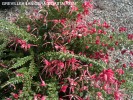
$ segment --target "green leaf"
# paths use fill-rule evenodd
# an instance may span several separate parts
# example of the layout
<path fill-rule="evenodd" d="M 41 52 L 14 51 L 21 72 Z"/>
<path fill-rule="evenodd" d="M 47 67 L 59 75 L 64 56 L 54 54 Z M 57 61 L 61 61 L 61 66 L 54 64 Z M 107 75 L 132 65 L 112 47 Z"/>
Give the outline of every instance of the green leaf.
<path fill-rule="evenodd" d="M 6 83 L 2 84 L 0 87 L 3 88 L 8 85 L 13 84 L 17 84 L 22 82 L 23 81 L 21 77 L 17 77 L 9 79 Z"/>
<path fill-rule="evenodd" d="M 32 56 L 26 56 L 26 57 L 18 59 L 16 63 L 10 68 L 9 69 L 9 70 L 17 68 L 23 65 L 27 62 L 31 60 L 32 60 Z"/>

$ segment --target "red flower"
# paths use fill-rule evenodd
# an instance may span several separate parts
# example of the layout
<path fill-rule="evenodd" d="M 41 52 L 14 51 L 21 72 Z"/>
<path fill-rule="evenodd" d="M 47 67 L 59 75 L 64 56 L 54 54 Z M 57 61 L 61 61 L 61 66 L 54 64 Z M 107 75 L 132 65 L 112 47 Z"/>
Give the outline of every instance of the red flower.
<path fill-rule="evenodd" d="M 45 81 L 43 81 L 41 77 L 40 75 L 41 82 L 40 86 L 45 87 L 46 87 L 46 85 Z"/>
<path fill-rule="evenodd" d="M 118 45 L 119 44 L 117 40 L 115 43 L 115 45 Z"/>
<path fill-rule="evenodd" d="M 62 69 L 65 67 L 64 63 L 60 61 L 59 61 L 57 65 Z"/>
<path fill-rule="evenodd" d="M 13 100 L 10 98 L 6 98 L 6 100 Z"/>
<path fill-rule="evenodd" d="M 103 32 L 103 30 L 99 29 L 98 32 L 98 34 L 102 34 Z"/>
<path fill-rule="evenodd" d="M 124 32 L 128 29 L 125 27 L 120 27 L 119 30 L 119 32 Z"/>
<path fill-rule="evenodd" d="M 133 68 L 133 63 L 130 63 L 130 67 Z"/>
<path fill-rule="evenodd" d="M 31 29 L 31 26 L 29 25 L 27 25 L 27 31 L 28 33 Z"/>
<path fill-rule="evenodd" d="M 91 67 L 94 65 L 91 63 L 88 65 Z"/>
<path fill-rule="evenodd" d="M 81 38 L 83 35 L 82 34 L 78 34 L 78 38 Z"/>
<path fill-rule="evenodd" d="M 80 88 L 80 91 L 87 91 L 88 89 L 88 87 L 86 86 L 84 86 Z"/>
<path fill-rule="evenodd" d="M 34 45 L 29 44 L 24 40 L 20 39 L 16 39 L 16 43 L 21 45 L 21 49 L 22 47 L 26 52 L 29 48 L 30 50 L 31 45 L 32 46 Z"/>
<path fill-rule="evenodd" d="M 122 97 L 123 99 L 123 94 L 119 91 L 118 90 L 114 92 L 114 96 L 115 100 L 123 100 Z"/>
<path fill-rule="evenodd" d="M 130 51 L 130 54 L 133 55 L 133 51 Z"/>
<path fill-rule="evenodd" d="M 96 40 L 95 43 L 95 44 L 99 45 L 100 44 L 100 40 Z"/>
<path fill-rule="evenodd" d="M 124 71 L 121 69 L 117 69 L 116 72 L 120 75 L 124 74 Z"/>
<path fill-rule="evenodd" d="M 38 100 L 39 99 L 40 100 L 41 94 L 37 94 L 35 95 L 34 96 L 34 100 Z"/>
<path fill-rule="evenodd" d="M 66 19 L 62 19 L 58 21 L 63 25 L 65 25 L 66 21 Z"/>
<path fill-rule="evenodd" d="M 93 8 L 93 5 L 89 2 L 91 1 L 85 1 L 82 6 L 83 6 L 84 9 L 88 9 Z"/>
<path fill-rule="evenodd" d="M 87 49 L 89 49 L 89 46 L 84 47 Z"/>
<path fill-rule="evenodd" d="M 102 26 L 106 28 L 109 28 L 111 26 L 105 22 L 104 22 Z"/>
<path fill-rule="evenodd" d="M 122 50 L 121 53 L 122 54 L 126 53 L 127 50 Z"/>
<path fill-rule="evenodd" d="M 133 34 L 129 34 L 127 35 L 129 40 L 133 40 Z"/>
<path fill-rule="evenodd" d="M 112 83 L 116 82 L 115 81 L 114 73 L 112 69 L 106 69 L 108 70 L 103 70 L 100 74 L 100 76 L 99 76 L 101 80 Z"/>
<path fill-rule="evenodd" d="M 30 50 L 31 44 L 23 43 L 25 44 L 21 44 L 21 48 L 23 48 L 26 52 L 29 48 Z"/>
<path fill-rule="evenodd" d="M 72 4 L 70 9 L 71 13 L 75 11 L 78 11 L 78 7 L 77 7 L 73 5 Z"/>
<path fill-rule="evenodd" d="M 19 77 L 23 77 L 25 75 L 21 73 L 16 73 L 16 76 Z"/>
<path fill-rule="evenodd" d="M 102 93 L 101 92 L 97 92 L 98 100 L 104 100 L 102 96 Z"/>
<path fill-rule="evenodd" d="M 96 32 L 96 28 L 92 28 L 91 30 L 91 34 L 97 33 Z"/>
<path fill-rule="evenodd" d="M 19 97 L 19 95 L 15 93 L 12 93 L 12 96 L 16 99 L 20 98 Z"/>
<path fill-rule="evenodd" d="M 65 93 L 67 89 L 67 87 L 69 86 L 65 85 L 61 87 L 60 91 L 64 92 Z"/>
<path fill-rule="evenodd" d="M 74 57 L 68 60 L 68 66 L 72 66 L 72 70 L 77 70 L 79 66 L 78 67 L 78 62 L 80 61 L 76 60 Z"/>
<path fill-rule="evenodd" d="M 118 59 L 116 59 L 115 62 L 117 63 L 121 60 Z"/>
<path fill-rule="evenodd" d="M 112 51 L 114 51 L 116 49 L 112 47 L 108 48 Z"/>
<path fill-rule="evenodd" d="M 46 96 L 42 96 L 41 99 L 42 100 L 46 100 Z"/>
<path fill-rule="evenodd" d="M 126 68 L 126 64 L 123 64 L 123 67 Z"/>
<path fill-rule="evenodd" d="M 114 37 L 112 36 L 108 37 L 111 39 Z"/>
<path fill-rule="evenodd" d="M 46 60 L 43 60 L 43 62 L 46 66 L 50 66 L 51 64 L 48 60 L 44 59 Z"/>
<path fill-rule="evenodd" d="M 84 15 L 88 15 L 89 14 L 89 10 L 88 9 L 84 9 L 83 13 Z"/>

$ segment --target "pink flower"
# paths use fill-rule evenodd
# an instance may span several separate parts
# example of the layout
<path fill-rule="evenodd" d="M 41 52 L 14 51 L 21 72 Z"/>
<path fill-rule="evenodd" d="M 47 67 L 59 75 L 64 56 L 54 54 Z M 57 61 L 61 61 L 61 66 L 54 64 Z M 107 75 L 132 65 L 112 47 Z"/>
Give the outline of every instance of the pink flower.
<path fill-rule="evenodd" d="M 46 87 L 46 85 L 45 81 L 43 81 L 41 77 L 40 75 L 41 82 L 40 86 L 45 87 Z"/>
<path fill-rule="evenodd" d="M 75 80 L 77 79 L 73 79 L 68 77 L 67 79 L 68 79 L 70 86 L 76 86 L 78 84 Z"/>
<path fill-rule="evenodd" d="M 42 100 L 46 100 L 46 96 L 42 96 L 41 99 Z"/>
<path fill-rule="evenodd" d="M 57 65 L 62 69 L 65 67 L 64 63 L 60 61 L 59 61 Z"/>
<path fill-rule="evenodd" d="M 73 12 L 78 10 L 78 7 L 74 6 L 76 5 L 71 5 L 70 11 Z"/>
<path fill-rule="evenodd" d="M 74 58 L 69 59 L 68 61 L 68 65 L 66 66 L 71 66 L 73 68 L 70 68 L 74 71 L 78 69 L 79 67 L 79 63 L 78 65 L 79 61 L 77 60 L 73 57 Z"/>
<path fill-rule="evenodd" d="M 21 49 L 22 47 L 26 52 L 29 48 L 30 50 L 31 45 L 32 46 L 34 45 L 29 44 L 24 40 L 20 39 L 16 39 L 16 43 L 21 45 Z"/>
<path fill-rule="evenodd" d="M 94 65 L 91 63 L 90 62 L 89 67 L 92 67 Z"/>
<path fill-rule="evenodd" d="M 34 100 L 38 100 L 39 99 L 40 100 L 41 94 L 37 94 L 35 95 L 34 96 Z"/>
<path fill-rule="evenodd" d="M 93 5 L 89 2 L 91 1 L 85 1 L 82 6 L 84 9 L 92 9 L 93 7 Z"/>
<path fill-rule="evenodd" d="M 10 98 L 6 98 L 6 100 L 13 100 Z"/>
<path fill-rule="evenodd" d="M 88 87 L 86 86 L 84 86 L 80 88 L 80 91 L 87 91 L 88 89 Z"/>
<path fill-rule="evenodd" d="M 101 92 L 97 92 L 98 100 L 104 100 L 102 96 L 102 93 Z"/>
<path fill-rule="evenodd" d="M 38 100 L 36 94 L 34 97 L 34 100 Z"/>
<path fill-rule="evenodd" d="M 53 20 L 52 21 L 56 24 L 57 24 L 61 21 L 55 19 Z"/>
<path fill-rule="evenodd" d="M 46 60 L 43 60 L 43 62 L 46 66 L 50 66 L 51 64 L 48 60 L 44 59 Z"/>
<path fill-rule="evenodd" d="M 31 29 L 31 26 L 29 25 L 27 25 L 27 31 L 28 33 Z"/>
<path fill-rule="evenodd" d="M 23 48 L 26 52 L 29 48 L 30 50 L 31 44 L 26 44 L 28 43 L 24 44 L 21 44 L 21 48 Z"/>
<path fill-rule="evenodd" d="M 16 73 L 16 76 L 19 77 L 23 77 L 25 75 L 21 73 Z"/>

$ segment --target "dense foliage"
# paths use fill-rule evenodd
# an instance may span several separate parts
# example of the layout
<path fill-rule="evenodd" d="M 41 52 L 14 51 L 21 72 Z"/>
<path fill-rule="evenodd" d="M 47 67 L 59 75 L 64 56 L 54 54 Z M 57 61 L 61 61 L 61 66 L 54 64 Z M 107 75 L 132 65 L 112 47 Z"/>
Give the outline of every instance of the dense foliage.
<path fill-rule="evenodd" d="M 119 60 L 116 60 L 117 66 L 110 66 L 110 54 L 116 50 L 120 48 L 122 54 L 128 52 L 132 57 L 133 53 L 130 49 L 130 46 L 133 42 L 133 34 L 125 34 L 126 28 L 121 26 L 117 34 L 107 22 L 100 22 L 100 20 L 95 20 L 92 22 L 87 21 L 86 16 L 88 16 L 90 11 L 93 7 L 91 1 L 87 1 L 83 2 L 79 1 L 75 2 L 77 5 L 71 4 L 67 4 L 68 1 L 63 0 L 59 2 L 67 3 L 65 5 L 57 4 L 58 0 L 54 0 L 52 5 L 40 5 L 39 8 L 35 9 L 33 13 L 28 15 L 22 15 L 15 20 L 13 24 L 0 19 L 0 79 L 0 98 L 3 100 L 12 100 L 16 99 L 21 100 L 62 100 L 108 100 L 123 100 L 131 97 L 127 93 L 133 90 L 133 83 L 130 81 L 133 65 L 132 61 L 129 65 L 119 63 Z M 122 48 L 129 46 L 129 50 L 128 50 Z"/>

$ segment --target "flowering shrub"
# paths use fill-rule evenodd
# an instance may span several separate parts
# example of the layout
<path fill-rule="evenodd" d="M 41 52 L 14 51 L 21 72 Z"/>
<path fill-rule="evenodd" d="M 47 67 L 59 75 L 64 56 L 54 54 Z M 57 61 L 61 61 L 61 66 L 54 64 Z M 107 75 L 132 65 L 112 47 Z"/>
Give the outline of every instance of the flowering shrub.
<path fill-rule="evenodd" d="M 132 62 L 128 67 L 126 64 L 115 66 L 110 67 L 110 53 L 120 48 L 120 49 L 125 45 L 129 46 L 132 42 L 132 34 L 125 35 L 126 27 L 120 27 L 119 32 L 121 33 L 115 33 L 111 26 L 106 22 L 100 22 L 100 20 L 95 20 L 92 22 L 88 22 L 86 18 L 93 6 L 90 1 L 81 2 L 77 2 L 76 5 L 68 5 L 65 0 L 63 1 L 66 5 L 57 5 L 54 0 L 50 0 L 55 5 L 40 5 L 40 8 L 35 10 L 32 14 L 19 17 L 15 22 L 11 24 L 7 22 L 0 20 L 0 28 L 4 28 L 4 32 L 10 32 L 10 35 L 2 36 L 8 40 L 3 42 L 4 39 L 0 42 L 3 46 L 0 52 L 1 57 L 0 59 L 1 73 L 0 78 L 1 76 L 1 98 L 8 100 L 20 99 L 33 100 L 94 100 L 108 100 L 112 99 L 117 100 L 123 100 L 128 97 L 124 85 L 127 80 L 124 80 L 125 76 L 126 68 L 127 67 L 132 70 Z M 120 52 L 123 54 L 127 51 L 126 50 Z M 115 62 L 118 63 L 119 59 Z"/>

